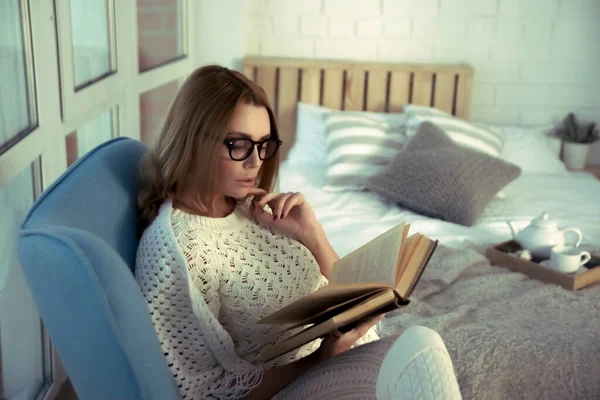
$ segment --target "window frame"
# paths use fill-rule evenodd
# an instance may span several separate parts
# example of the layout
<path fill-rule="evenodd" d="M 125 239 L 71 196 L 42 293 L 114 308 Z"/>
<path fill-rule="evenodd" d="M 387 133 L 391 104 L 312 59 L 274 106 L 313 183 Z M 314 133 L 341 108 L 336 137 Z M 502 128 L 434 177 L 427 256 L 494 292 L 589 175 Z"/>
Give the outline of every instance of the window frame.
<path fill-rule="evenodd" d="M 116 72 L 109 76 L 75 91 L 69 0 L 19 0 L 27 12 L 22 14 L 29 36 L 32 75 L 29 79 L 35 84 L 27 90 L 33 90 L 37 114 L 36 123 L 28 132 L 23 134 L 0 155 L 0 189 L 32 163 L 36 163 L 33 178 L 36 198 L 54 182 L 66 169 L 66 135 L 112 107 L 118 116 L 118 128 L 115 135 L 140 139 L 140 97 L 142 93 L 178 79 L 182 81 L 197 66 L 200 59 L 198 34 L 201 28 L 192 22 L 199 19 L 200 4 L 195 1 L 183 0 L 181 9 L 182 17 L 184 56 L 139 73 L 137 9 L 136 2 L 114 0 L 114 28 L 116 44 Z M 68 377 L 61 360 L 42 325 L 41 350 L 43 354 L 45 380 L 35 400 L 52 400 L 58 395 Z"/>

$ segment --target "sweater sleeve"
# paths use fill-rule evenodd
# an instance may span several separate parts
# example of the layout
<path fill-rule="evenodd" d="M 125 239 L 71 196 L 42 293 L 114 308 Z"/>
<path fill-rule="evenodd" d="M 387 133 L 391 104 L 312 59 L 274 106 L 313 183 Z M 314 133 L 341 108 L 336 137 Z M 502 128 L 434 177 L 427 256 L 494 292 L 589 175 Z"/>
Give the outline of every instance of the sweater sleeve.
<path fill-rule="evenodd" d="M 143 237 L 138 252 L 138 265 L 142 267 L 138 279 L 150 283 L 142 286 L 164 353 L 174 377 L 182 399 L 235 399 L 244 396 L 262 381 L 263 369 L 244 360 L 237 355 L 232 338 L 219 321 L 219 261 L 208 251 L 203 249 L 193 232 L 183 229 L 174 229 L 177 242 L 164 237 L 151 243 L 145 243 Z M 144 269 L 142 265 L 152 265 L 152 261 L 143 263 L 144 256 L 161 261 L 151 269 Z"/>

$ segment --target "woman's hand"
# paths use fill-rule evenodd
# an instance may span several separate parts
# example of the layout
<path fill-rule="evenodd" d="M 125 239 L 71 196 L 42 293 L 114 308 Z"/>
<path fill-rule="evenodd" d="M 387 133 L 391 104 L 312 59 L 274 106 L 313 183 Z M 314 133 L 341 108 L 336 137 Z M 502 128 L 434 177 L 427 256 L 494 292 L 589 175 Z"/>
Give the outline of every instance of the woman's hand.
<path fill-rule="evenodd" d="M 254 188 L 248 191 L 249 195 L 254 196 L 254 217 L 261 223 L 284 235 L 297 240 L 309 249 L 318 263 L 321 273 L 325 278 L 330 279 L 333 265 L 339 258 L 326 236 L 324 229 L 317 220 L 314 212 L 311 207 L 305 200 L 303 195 L 299 193 L 267 193 L 264 189 Z M 272 215 L 262 209 L 265 205 L 269 206 L 273 213 Z"/>
<path fill-rule="evenodd" d="M 280 233 L 298 240 L 306 245 L 306 240 L 317 231 L 320 226 L 312 209 L 301 193 L 268 193 L 264 190 L 259 188 L 254 188 L 249 190 L 248 194 L 254 196 L 254 217 L 261 223 Z M 266 205 L 270 206 L 273 213 L 272 215 L 267 212 L 262 208 Z"/>
<path fill-rule="evenodd" d="M 351 330 L 343 334 L 338 331 L 330 335 L 323 340 L 318 350 L 318 354 L 319 362 L 321 362 L 336 355 L 348 350 L 375 325 L 384 318 L 384 313 L 375 317 L 369 319 L 361 323 Z"/>

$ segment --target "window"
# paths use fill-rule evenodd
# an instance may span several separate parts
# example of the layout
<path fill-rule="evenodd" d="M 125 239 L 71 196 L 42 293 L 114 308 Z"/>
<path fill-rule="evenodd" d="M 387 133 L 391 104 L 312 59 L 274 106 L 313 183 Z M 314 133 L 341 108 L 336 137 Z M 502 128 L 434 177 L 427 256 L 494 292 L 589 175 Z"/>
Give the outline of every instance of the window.
<path fill-rule="evenodd" d="M 8 399 L 18 396 L 27 399 L 35 398 L 45 381 L 44 360 L 42 346 L 43 332 L 37 308 L 30 293 L 19 264 L 17 253 L 17 233 L 20 225 L 34 201 L 35 190 L 33 176 L 35 168 L 30 166 L 14 178 L 0 190 L 0 209 L 2 209 L 2 224 L 0 224 L 0 349 L 2 368 L 0 399 Z"/>
<path fill-rule="evenodd" d="M 183 78 L 195 68 L 194 33 L 189 31 L 191 15 L 199 10 L 197 3 L 186 0 L 145 0 L 131 1 L 109 0 L 0 0 L 0 96 L 0 206 L 2 210 L 0 231 L 0 398 L 14 400 L 50 400 L 56 397 L 67 376 L 46 332 L 22 272 L 17 253 L 18 228 L 36 198 L 76 160 L 101 143 L 121 135 L 152 141 Z"/>
<path fill-rule="evenodd" d="M 116 111 L 108 110 L 100 116 L 84 125 L 76 131 L 69 134 L 66 139 L 67 166 L 71 165 L 79 158 L 100 144 L 112 138 L 118 130 L 117 117 Z"/>
<path fill-rule="evenodd" d="M 63 122 L 76 121 L 80 116 L 93 111 L 96 105 L 116 102 L 119 97 L 124 95 L 126 77 L 127 51 L 131 52 L 123 38 L 127 31 L 126 23 L 116 24 L 117 16 L 126 16 L 128 5 L 121 1 L 109 0 L 55 0 L 57 23 L 56 30 L 58 37 L 60 82 L 61 86 L 61 105 Z"/>
<path fill-rule="evenodd" d="M 180 58 L 187 52 L 184 41 L 187 32 L 183 16 L 184 12 L 183 8 L 184 4 L 182 0 L 138 0 L 138 45 L 139 71 L 142 72 Z"/>
<path fill-rule="evenodd" d="M 145 92 L 140 95 L 140 108 L 141 140 L 145 143 L 149 145 L 158 137 L 160 129 L 169 107 L 177 92 L 179 85 L 179 81 L 172 81 L 149 91 Z"/>
<path fill-rule="evenodd" d="M 33 78 L 31 43 L 29 39 L 29 28 L 28 19 L 22 19 L 21 15 L 27 15 L 27 8 L 23 9 L 20 0 L 5 0 L 0 11 L 0 66 L 0 86 L 2 90 L 2 96 L 0 96 L 0 155 L 26 135 L 37 123 L 37 115 L 34 83 Z"/>
<path fill-rule="evenodd" d="M 112 1 L 100 0 L 70 0 L 70 12 L 72 47 L 74 66 L 74 81 L 76 90 L 116 71 L 116 62 L 115 43 L 113 39 L 114 26 Z"/>

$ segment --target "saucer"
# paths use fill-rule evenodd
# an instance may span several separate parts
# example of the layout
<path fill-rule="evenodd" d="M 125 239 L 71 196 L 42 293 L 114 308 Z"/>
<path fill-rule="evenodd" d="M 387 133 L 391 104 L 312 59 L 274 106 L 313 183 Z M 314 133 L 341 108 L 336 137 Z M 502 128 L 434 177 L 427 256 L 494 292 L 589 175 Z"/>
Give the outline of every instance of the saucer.
<path fill-rule="evenodd" d="M 540 265 L 544 267 L 545 267 L 549 268 L 554 269 L 550 261 L 550 259 L 547 259 L 542 261 L 538 264 Z"/>

